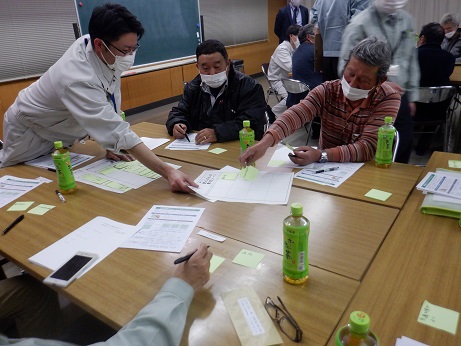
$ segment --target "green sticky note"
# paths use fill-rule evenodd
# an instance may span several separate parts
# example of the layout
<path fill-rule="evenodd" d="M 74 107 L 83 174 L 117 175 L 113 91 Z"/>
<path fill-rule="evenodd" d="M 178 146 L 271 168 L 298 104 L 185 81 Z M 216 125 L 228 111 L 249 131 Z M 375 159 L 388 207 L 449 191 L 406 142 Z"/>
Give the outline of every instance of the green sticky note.
<path fill-rule="evenodd" d="M 284 165 L 285 163 L 285 161 L 283 160 L 271 160 L 270 162 L 269 160 L 268 166 L 271 167 L 279 167 Z"/>
<path fill-rule="evenodd" d="M 248 267 L 252 268 L 256 268 L 263 258 L 264 254 L 259 253 L 244 249 L 242 249 L 238 255 L 234 258 L 233 263 L 239 264 Z"/>
<path fill-rule="evenodd" d="M 17 202 L 8 209 L 7 211 L 24 211 L 28 209 L 34 202 L 33 201 L 31 202 Z"/>
<path fill-rule="evenodd" d="M 43 215 L 53 208 L 55 208 L 56 207 L 52 205 L 40 204 L 39 205 L 28 211 L 28 213 L 34 214 L 37 215 Z"/>
<path fill-rule="evenodd" d="M 461 168 L 461 161 L 459 160 L 448 160 L 448 166 L 451 168 Z"/>
<path fill-rule="evenodd" d="M 256 180 L 257 177 L 259 173 L 259 170 L 253 166 L 247 166 L 243 168 L 242 168 L 240 172 L 240 175 L 243 179 L 248 180 Z"/>
<path fill-rule="evenodd" d="M 239 173 L 237 172 L 229 172 L 221 174 L 220 180 L 236 180 L 238 176 Z"/>
<path fill-rule="evenodd" d="M 383 201 L 385 201 L 393 194 L 391 193 L 375 189 L 371 189 L 370 191 L 365 194 L 365 196 L 371 198 Z"/>
<path fill-rule="evenodd" d="M 214 254 L 212 258 L 210 261 L 210 267 L 209 272 L 212 273 L 224 262 L 225 258 L 220 257 L 215 255 Z"/>
<path fill-rule="evenodd" d="M 435 328 L 443 330 L 455 335 L 456 333 L 459 317 L 459 312 L 458 312 L 445 308 L 432 304 L 428 301 L 424 301 L 421 308 L 420 313 L 418 317 L 418 322 L 431 326 Z"/>
<path fill-rule="evenodd" d="M 215 148 L 208 151 L 208 152 L 216 154 L 220 154 L 225 152 L 228 150 L 221 148 Z"/>

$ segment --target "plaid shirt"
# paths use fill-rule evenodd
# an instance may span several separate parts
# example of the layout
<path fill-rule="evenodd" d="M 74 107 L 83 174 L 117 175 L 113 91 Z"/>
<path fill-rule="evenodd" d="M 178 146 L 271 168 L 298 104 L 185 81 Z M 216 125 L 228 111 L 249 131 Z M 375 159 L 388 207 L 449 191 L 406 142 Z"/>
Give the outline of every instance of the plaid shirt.
<path fill-rule="evenodd" d="M 311 91 L 306 98 L 283 113 L 272 125 L 267 132 L 273 136 L 276 143 L 311 121 L 315 117 L 320 117 L 322 122 L 321 135 L 319 143 L 321 149 L 331 149 L 328 154 L 329 161 L 342 162 L 359 162 L 372 160 L 375 154 L 377 142 L 378 128 L 384 125 L 384 116 L 392 116 L 395 120 L 400 104 L 400 95 L 385 83 L 376 88 L 359 106 L 354 109 L 350 106 L 342 91 L 340 79 L 323 83 Z"/>

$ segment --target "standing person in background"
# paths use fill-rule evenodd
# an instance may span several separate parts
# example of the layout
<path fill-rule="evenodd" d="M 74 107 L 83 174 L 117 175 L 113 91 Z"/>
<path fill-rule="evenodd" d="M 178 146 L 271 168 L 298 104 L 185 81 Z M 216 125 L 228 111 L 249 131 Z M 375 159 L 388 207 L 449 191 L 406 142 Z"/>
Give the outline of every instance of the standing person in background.
<path fill-rule="evenodd" d="M 461 62 L 461 28 L 459 28 L 460 20 L 459 15 L 452 13 L 448 13 L 443 16 L 440 23 L 445 33 L 445 37 L 442 43 L 441 48 L 449 52 L 455 56 L 456 62 Z"/>
<path fill-rule="evenodd" d="M 388 73 L 388 79 L 402 94 L 401 105 L 394 125 L 398 131 L 400 136 L 399 146 L 395 161 L 402 163 L 408 163 L 413 145 L 413 117 L 417 108 L 414 102 L 418 100 L 419 95 L 418 91 L 420 76 L 415 39 L 415 29 L 413 17 L 407 12 L 402 9 L 408 0 L 375 0 L 375 3 L 354 17 L 344 31 L 339 63 L 338 72 L 343 71 L 349 50 L 364 38 L 374 35 L 387 41 L 392 53 L 392 60 L 390 69 Z"/>
<path fill-rule="evenodd" d="M 292 57 L 294 52 L 299 46 L 298 34 L 301 27 L 298 25 L 292 25 L 287 30 L 287 39 L 278 45 L 270 59 L 267 76 L 272 87 L 283 99 L 277 104 L 272 107 L 272 111 L 275 115 L 276 118 L 287 109 L 286 104 L 286 99 L 288 94 L 282 82 L 281 78 L 289 78 L 289 75 L 292 71 Z"/>
<path fill-rule="evenodd" d="M 302 0 L 287 0 L 288 4 L 284 7 L 280 8 L 276 16 L 274 28 L 274 32 L 279 38 L 279 43 L 289 39 L 287 32 L 288 28 L 292 25 L 296 25 L 303 26 L 309 22 L 309 10 L 305 7 L 300 4 Z"/>
<path fill-rule="evenodd" d="M 357 14 L 367 8 L 371 0 L 316 0 L 311 10 L 311 14 L 310 23 L 317 24 L 319 31 L 323 41 L 323 76 L 325 81 L 338 79 L 338 60 L 340 55 L 342 36 L 344 30 L 351 19 Z"/>
<path fill-rule="evenodd" d="M 314 67 L 315 43 L 314 24 L 307 24 L 300 29 L 298 37 L 300 45 L 293 54 L 292 61 L 292 78 L 303 82 L 307 84 L 311 90 L 323 82 L 323 78 L 320 73 L 314 71 Z M 295 94 L 288 93 L 286 104 L 288 108 L 298 103 L 309 93 L 307 91 L 303 93 Z"/>

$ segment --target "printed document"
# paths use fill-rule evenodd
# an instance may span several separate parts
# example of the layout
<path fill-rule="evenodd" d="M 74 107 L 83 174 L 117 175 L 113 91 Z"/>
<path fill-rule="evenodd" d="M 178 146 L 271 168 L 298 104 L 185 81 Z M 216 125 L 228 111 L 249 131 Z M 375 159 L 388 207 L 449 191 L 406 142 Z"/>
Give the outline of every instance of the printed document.
<path fill-rule="evenodd" d="M 335 188 L 339 186 L 357 171 L 364 163 L 341 163 L 335 162 L 319 163 L 315 162 L 305 166 L 302 170 L 296 173 L 294 177 L 300 179 L 308 181 L 322 185 L 330 186 Z M 318 171 L 324 170 L 333 169 L 334 167 L 335 170 L 323 172 Z M 338 169 L 335 168 L 339 167 Z"/>
<path fill-rule="evenodd" d="M 198 208 L 174 206 L 154 205 L 137 225 L 136 228 L 137 232 L 120 247 L 129 248 L 170 252 L 180 252 L 184 246 L 191 233 L 202 215 L 204 208 Z"/>
<path fill-rule="evenodd" d="M 41 157 L 25 162 L 26 165 L 29 165 L 42 168 L 49 169 L 55 169 L 55 166 L 52 158 L 50 153 L 50 155 L 41 156 Z M 94 156 L 87 155 L 70 152 L 71 164 L 73 168 L 74 168 L 79 165 L 92 159 Z"/>
<path fill-rule="evenodd" d="M 211 144 L 212 143 L 202 144 L 195 144 L 195 140 L 197 133 L 189 133 L 188 135 L 190 142 L 185 138 L 181 139 L 176 139 L 166 147 L 165 148 L 165 149 L 176 150 L 207 150 Z"/>
<path fill-rule="evenodd" d="M 422 180 L 417 186 L 417 189 L 435 194 L 461 199 L 461 179 L 457 176 L 450 174 L 429 172 Z"/>
<path fill-rule="evenodd" d="M 37 179 L 27 179 L 6 175 L 0 178 L 0 208 L 20 197 L 43 183 L 43 182 Z"/>
<path fill-rule="evenodd" d="M 230 202 L 253 203 L 286 205 L 290 194 L 293 177 L 293 173 L 273 173 L 260 171 L 255 180 L 246 180 L 238 173 L 232 170 L 228 171 L 205 170 L 195 181 L 199 186 L 199 188 L 190 187 L 197 194 L 202 197 L 209 200 L 217 200 Z"/>

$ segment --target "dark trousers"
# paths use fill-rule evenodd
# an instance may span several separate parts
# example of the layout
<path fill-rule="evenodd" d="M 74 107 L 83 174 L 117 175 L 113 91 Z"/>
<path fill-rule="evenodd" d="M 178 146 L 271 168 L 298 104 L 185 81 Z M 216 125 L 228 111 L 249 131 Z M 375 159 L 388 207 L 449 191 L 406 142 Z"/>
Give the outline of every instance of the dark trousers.
<path fill-rule="evenodd" d="M 408 163 L 411 154 L 413 143 L 413 118 L 410 113 L 409 100 L 406 92 L 401 99 L 401 104 L 398 113 L 397 118 L 394 125 L 399 133 L 399 146 L 396 155 L 395 161 L 402 163 Z"/>

